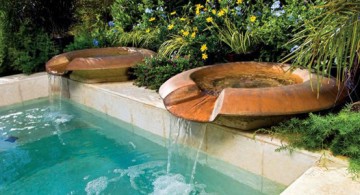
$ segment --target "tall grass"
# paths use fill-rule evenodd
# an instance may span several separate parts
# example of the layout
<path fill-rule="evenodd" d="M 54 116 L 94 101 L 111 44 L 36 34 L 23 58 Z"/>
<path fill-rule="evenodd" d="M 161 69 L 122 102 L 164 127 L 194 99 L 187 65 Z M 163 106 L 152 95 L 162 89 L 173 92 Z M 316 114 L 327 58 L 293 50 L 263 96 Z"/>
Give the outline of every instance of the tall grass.
<path fill-rule="evenodd" d="M 253 49 L 252 47 L 256 41 L 256 40 L 252 35 L 250 31 L 245 31 L 243 32 L 238 29 L 229 19 L 225 19 L 224 21 L 224 25 L 220 27 L 220 26 L 214 23 L 215 28 L 217 32 L 217 36 L 220 41 L 224 43 L 228 46 L 230 47 L 231 51 L 237 54 L 242 54 L 247 53 Z"/>

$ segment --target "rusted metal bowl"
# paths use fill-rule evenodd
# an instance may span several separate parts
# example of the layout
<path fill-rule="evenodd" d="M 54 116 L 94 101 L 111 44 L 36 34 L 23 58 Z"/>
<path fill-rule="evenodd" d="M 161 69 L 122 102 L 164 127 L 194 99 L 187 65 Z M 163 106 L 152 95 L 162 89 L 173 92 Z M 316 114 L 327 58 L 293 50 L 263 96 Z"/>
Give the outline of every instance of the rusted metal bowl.
<path fill-rule="evenodd" d="M 338 85 L 334 78 L 325 78 L 319 79 L 320 88 L 317 92 L 317 77 L 306 70 L 298 69 L 291 71 L 289 65 L 274 63 L 242 62 L 234 62 L 202 67 L 183 72 L 171 78 L 162 85 L 159 91 L 166 107 L 173 115 L 189 120 L 201 122 L 211 122 L 230 127 L 246 130 L 254 129 L 275 124 L 291 116 L 299 114 L 318 111 L 330 108 L 343 101 L 347 94 L 343 87 Z"/>
<path fill-rule="evenodd" d="M 70 77 L 71 79 L 87 83 L 125 81 L 129 79 L 128 73 L 128 69 L 138 63 L 143 61 L 145 57 L 150 57 L 155 55 L 155 52 L 145 49 L 126 47 L 111 47 L 107 48 L 100 48 L 79 50 L 65 53 L 55 56 L 46 63 L 46 70 L 49 74 L 62 75 L 72 70 Z"/>

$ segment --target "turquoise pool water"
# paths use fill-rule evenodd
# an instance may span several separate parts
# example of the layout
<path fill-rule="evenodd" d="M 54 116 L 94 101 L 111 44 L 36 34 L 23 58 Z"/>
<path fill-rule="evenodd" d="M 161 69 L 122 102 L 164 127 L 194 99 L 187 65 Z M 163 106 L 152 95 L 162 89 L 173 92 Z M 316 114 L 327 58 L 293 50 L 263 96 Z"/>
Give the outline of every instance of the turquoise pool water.
<path fill-rule="evenodd" d="M 67 101 L 62 101 L 60 110 L 57 102 L 54 106 L 49 106 L 48 100 L 39 100 L 16 106 L 0 108 L 0 194 L 117 194 L 251 194 L 279 194 L 284 187 L 254 175 L 250 176 L 249 180 L 260 181 L 262 188 L 256 189 L 209 167 L 204 163 L 196 163 L 196 172 L 192 171 L 194 167 L 194 159 L 185 157 L 179 154 L 173 154 L 170 162 L 168 160 L 168 149 L 134 133 L 134 127 L 129 124 L 107 117 L 95 111 Z M 171 163 L 171 170 L 168 169 L 168 162 Z M 225 163 L 221 166 L 230 166 Z"/>

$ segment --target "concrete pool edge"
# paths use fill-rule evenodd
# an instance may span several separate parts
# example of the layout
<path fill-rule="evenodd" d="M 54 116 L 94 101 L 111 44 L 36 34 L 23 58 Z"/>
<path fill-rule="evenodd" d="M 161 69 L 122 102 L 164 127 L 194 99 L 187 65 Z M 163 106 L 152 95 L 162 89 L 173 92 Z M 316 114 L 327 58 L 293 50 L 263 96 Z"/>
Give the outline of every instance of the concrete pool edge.
<path fill-rule="evenodd" d="M 35 99 L 43 97 L 47 97 L 49 95 L 48 84 L 48 76 L 46 72 L 43 72 L 30 75 L 26 75 L 20 74 L 9 76 L 4 77 L 0 77 L 0 85 L 1 91 L 0 102 L 0 106 L 4 106 L 17 103 L 20 103 L 24 101 Z"/>
<path fill-rule="evenodd" d="M 209 125 L 202 150 L 211 156 L 272 180 L 287 185 L 291 185 L 281 194 L 354 194 L 359 192 L 355 190 L 360 188 L 360 183 L 352 180 L 346 169 L 347 165 L 346 161 L 334 157 L 329 154 L 323 155 L 325 153 L 314 153 L 297 149 L 291 156 L 288 152 L 274 152 L 281 145 L 280 141 L 265 135 L 257 135 L 254 140 L 252 133 L 241 132 L 231 129 L 214 125 Z M 152 134 L 162 137 L 159 141 L 166 145 L 166 139 L 169 135 L 170 121 L 174 119 L 165 109 L 159 96 L 156 92 L 134 86 L 130 82 L 122 83 L 92 84 L 84 84 L 65 79 L 63 81 L 69 85 L 69 98 L 74 101 L 97 110 L 146 130 Z M 8 105 L 32 99 L 48 96 L 48 81 L 46 73 L 40 73 L 29 76 L 16 76 L 0 78 L 0 86 L 2 91 L 6 90 L 6 96 L 3 95 L 0 106 Z M 202 124 L 196 123 L 191 123 L 194 129 L 201 128 Z M 15 88 L 16 91 L 7 90 Z M 4 97 L 9 98 L 3 101 Z M 321 163 L 326 162 L 325 166 Z M 193 136 L 197 136 L 195 132 Z"/>

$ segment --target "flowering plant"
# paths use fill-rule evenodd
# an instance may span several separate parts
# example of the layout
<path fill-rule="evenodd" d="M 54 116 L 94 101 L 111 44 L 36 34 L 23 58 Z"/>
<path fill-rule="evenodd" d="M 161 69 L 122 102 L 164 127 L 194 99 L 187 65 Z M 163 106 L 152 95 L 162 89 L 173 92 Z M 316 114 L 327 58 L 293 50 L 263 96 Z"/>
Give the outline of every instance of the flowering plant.
<path fill-rule="evenodd" d="M 162 55 L 171 57 L 178 56 L 186 56 L 197 61 L 203 61 L 210 64 L 213 60 L 218 61 L 226 50 L 219 40 L 214 32 L 210 30 L 209 25 L 216 21 L 222 21 L 228 11 L 227 9 L 221 9 L 217 11 L 212 0 L 203 5 L 201 4 L 190 4 L 183 9 L 179 14 L 178 17 L 171 18 L 170 23 L 175 26 L 171 26 L 170 39 L 166 41 L 160 46 L 159 51 Z"/>

